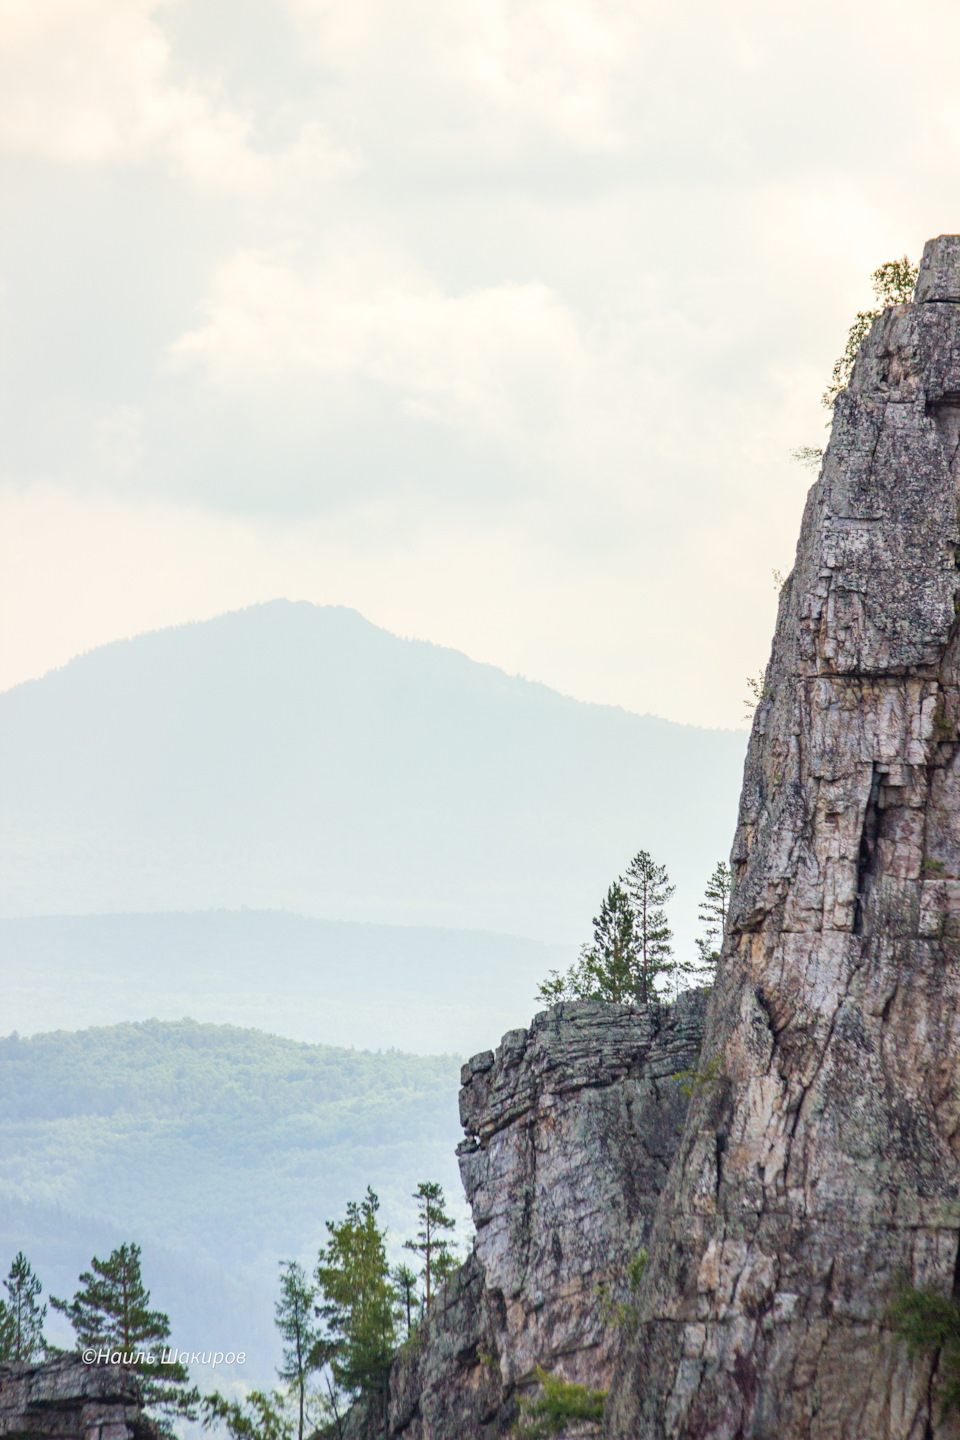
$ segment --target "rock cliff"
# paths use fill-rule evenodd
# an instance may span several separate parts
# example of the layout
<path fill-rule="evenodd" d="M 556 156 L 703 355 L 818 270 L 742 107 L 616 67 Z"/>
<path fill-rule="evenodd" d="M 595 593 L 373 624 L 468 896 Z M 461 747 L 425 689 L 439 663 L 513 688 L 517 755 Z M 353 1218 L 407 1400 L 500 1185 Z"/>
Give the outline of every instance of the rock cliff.
<path fill-rule="evenodd" d="M 695 1067 L 703 1036 L 705 997 L 697 992 L 660 1011 L 585 1002 L 561 1004 L 537 1016 L 529 1028 L 508 1033 L 497 1050 L 477 1055 L 463 1067 L 460 1106 L 466 1138 L 459 1149 L 462 1176 L 477 1230 L 473 1253 L 440 1295 L 429 1320 L 399 1354 L 382 1395 L 350 1414 L 349 1440 L 404 1434 L 407 1440 L 475 1440 L 508 1434 L 517 1413 L 517 1394 L 531 1385 L 537 1364 L 592 1387 L 605 1388 L 610 1381 L 619 1331 L 610 1314 L 611 1301 L 621 1292 L 627 1263 L 647 1241 L 655 1206 L 676 1148 L 688 1102 L 679 1074 Z"/>
<path fill-rule="evenodd" d="M 158 1440 L 159 1432 L 155 1424 L 143 1416 L 139 1383 L 129 1370 L 110 1366 L 84 1365 L 79 1356 L 71 1354 L 33 1365 L 0 1366 L 0 1437 L 4 1440 Z"/>
<path fill-rule="evenodd" d="M 926 246 L 914 301 L 885 311 L 863 344 L 848 388 L 838 399 L 822 473 L 807 502 L 794 570 L 783 588 L 766 689 L 754 720 L 733 855 L 735 879 L 720 979 L 713 999 L 701 1067 L 711 1080 L 697 1091 L 655 1225 L 641 1297 L 641 1327 L 620 1360 L 604 1423 L 605 1435 L 636 1440 L 917 1440 L 957 1433 L 954 1422 L 940 1425 L 929 1363 L 910 1359 L 887 1322 L 897 1278 L 957 1293 L 960 1279 L 960 702 L 958 475 L 960 428 L 960 236 L 942 236 Z"/>

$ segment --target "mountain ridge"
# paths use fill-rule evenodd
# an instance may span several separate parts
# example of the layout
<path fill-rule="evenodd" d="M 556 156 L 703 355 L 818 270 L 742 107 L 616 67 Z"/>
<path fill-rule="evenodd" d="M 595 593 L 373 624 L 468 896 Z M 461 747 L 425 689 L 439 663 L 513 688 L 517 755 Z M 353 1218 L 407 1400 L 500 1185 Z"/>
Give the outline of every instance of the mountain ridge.
<path fill-rule="evenodd" d="M 692 950 L 695 902 L 732 829 L 746 737 L 581 701 L 425 641 L 400 640 L 349 609 L 280 601 L 110 644 L 0 695 L 0 915 L 267 907 L 345 920 L 489 930 L 567 943 L 585 940 L 605 888 L 641 846 L 668 863 L 685 898 L 677 933 Z"/>

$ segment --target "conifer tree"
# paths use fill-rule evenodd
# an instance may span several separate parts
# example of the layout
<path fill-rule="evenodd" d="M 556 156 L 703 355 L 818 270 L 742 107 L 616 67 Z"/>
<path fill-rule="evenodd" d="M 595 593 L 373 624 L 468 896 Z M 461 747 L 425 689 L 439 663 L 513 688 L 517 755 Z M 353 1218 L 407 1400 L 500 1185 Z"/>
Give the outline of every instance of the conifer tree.
<path fill-rule="evenodd" d="M 597 999 L 615 1003 L 633 1003 L 636 998 L 638 972 L 637 965 L 637 947 L 633 911 L 628 897 L 619 879 L 610 886 L 601 906 L 600 915 L 593 918 L 593 944 L 582 946 L 579 958 L 564 976 L 553 970 L 540 987 L 537 998 L 549 1004 L 570 999 Z"/>
<path fill-rule="evenodd" d="M 335 1385 L 350 1394 L 371 1388 L 389 1365 L 396 1342 L 397 1305 L 386 1256 L 385 1233 L 377 1224 L 378 1198 L 369 1186 L 363 1202 L 349 1202 L 344 1221 L 327 1221 L 328 1243 L 320 1250 L 315 1275 L 319 1297 L 318 1312 L 325 1324 L 326 1360 Z"/>
<path fill-rule="evenodd" d="M 691 968 L 703 983 L 712 985 L 719 962 L 731 886 L 731 873 L 726 863 L 721 860 L 716 865 L 707 883 L 698 911 L 702 932 L 696 943 L 699 954 L 699 963 Z"/>
<path fill-rule="evenodd" d="M 298 1413 L 297 1440 L 303 1440 L 307 1404 L 309 1375 L 317 1366 L 317 1343 L 320 1339 L 315 1322 L 315 1288 L 311 1286 L 301 1265 L 294 1261 L 282 1261 L 281 1266 L 281 1295 L 275 1306 L 275 1320 L 283 1342 L 283 1364 L 277 1372 L 280 1379 L 286 1381 L 296 1400 Z"/>
<path fill-rule="evenodd" d="M 671 976 L 675 970 L 671 945 L 672 935 L 664 908 L 674 894 L 675 887 L 670 882 L 666 867 L 656 863 L 648 852 L 641 850 L 631 860 L 624 877 L 624 886 L 633 911 L 637 953 L 637 971 L 635 997 L 639 1004 L 649 1004 L 656 1000 L 656 980 L 661 976 Z"/>
<path fill-rule="evenodd" d="M 0 1364 L 8 1364 L 13 1362 L 13 1348 L 15 1328 L 13 1319 L 5 1302 L 0 1301 Z"/>
<path fill-rule="evenodd" d="M 419 1228 L 415 1239 L 406 1241 L 404 1248 L 422 1256 L 425 1311 L 429 1314 L 436 1286 L 455 1268 L 456 1262 L 451 1253 L 450 1241 L 445 1238 L 445 1232 L 455 1229 L 455 1221 L 445 1212 L 445 1198 L 440 1183 L 421 1181 L 413 1197 L 418 1203 Z"/>
<path fill-rule="evenodd" d="M 143 1285 L 140 1267 L 140 1247 L 131 1243 L 116 1248 L 104 1262 L 94 1256 L 90 1270 L 79 1275 L 79 1288 L 70 1302 L 51 1296 L 50 1305 L 68 1318 L 76 1334 L 78 1349 L 103 1349 L 129 1359 L 118 1362 L 134 1365 L 141 1380 L 145 1405 L 156 1410 L 166 1419 L 174 1415 L 195 1420 L 199 1391 L 189 1388 L 188 1370 L 178 1361 L 160 1362 L 171 1335 L 169 1319 L 164 1313 L 150 1309 L 150 1293 Z M 153 1362 L 146 1359 L 149 1354 L 155 1357 Z"/>
<path fill-rule="evenodd" d="M 43 1326 L 47 1306 L 37 1303 L 43 1287 L 22 1250 L 16 1255 L 4 1284 L 8 1299 L 0 1304 L 0 1359 L 15 1363 L 29 1362 L 39 1357 L 45 1350 Z"/>
<path fill-rule="evenodd" d="M 391 1272 L 391 1278 L 395 1286 L 400 1305 L 405 1315 L 406 1323 L 406 1334 L 410 1335 L 413 1324 L 413 1313 L 418 1308 L 419 1302 L 417 1291 L 417 1276 L 406 1264 L 400 1263 Z"/>

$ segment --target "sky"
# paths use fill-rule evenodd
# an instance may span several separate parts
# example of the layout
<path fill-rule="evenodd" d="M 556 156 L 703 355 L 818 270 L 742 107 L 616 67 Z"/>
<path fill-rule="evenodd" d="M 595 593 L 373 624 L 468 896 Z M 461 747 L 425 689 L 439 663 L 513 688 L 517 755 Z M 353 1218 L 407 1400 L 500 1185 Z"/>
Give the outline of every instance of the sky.
<path fill-rule="evenodd" d="M 0 689 L 33 677 L 102 642 L 281 596 L 351 606 L 394 633 L 435 641 L 582 698 L 703 725 L 741 726 L 746 682 L 766 661 L 778 594 L 772 571 L 789 571 L 810 474 L 790 452 L 826 441 L 821 394 L 855 311 L 872 303 L 871 271 L 960 223 L 960 9 L 951 3 L 817 0 L 140 0 L 0 0 Z"/>

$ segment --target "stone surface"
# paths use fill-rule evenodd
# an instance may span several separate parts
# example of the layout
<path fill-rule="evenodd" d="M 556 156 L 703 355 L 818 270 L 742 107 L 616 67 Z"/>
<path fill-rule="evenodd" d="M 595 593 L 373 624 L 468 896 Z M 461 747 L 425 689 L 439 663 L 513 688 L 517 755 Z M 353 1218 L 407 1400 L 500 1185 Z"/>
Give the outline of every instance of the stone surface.
<path fill-rule="evenodd" d="M 597 1389 L 607 1387 L 619 1333 L 599 1286 L 620 1294 L 626 1265 L 648 1238 L 656 1201 L 676 1148 L 688 1102 L 679 1073 L 695 1067 L 703 1035 L 705 1000 L 698 992 L 659 1012 L 587 1002 L 562 1004 L 537 1016 L 528 1030 L 510 1031 L 497 1050 L 476 1056 L 463 1067 L 460 1103 L 466 1137 L 458 1153 L 477 1232 L 474 1252 L 440 1296 L 429 1322 L 398 1356 L 382 1395 L 351 1413 L 348 1440 L 403 1435 L 409 1440 L 479 1440 L 508 1434 L 517 1415 L 517 1394 L 533 1387 L 536 1364 Z M 596 1427 L 582 1427 L 568 1436 L 595 1434 Z"/>
<path fill-rule="evenodd" d="M 140 1384 L 130 1370 L 106 1365 L 84 1365 L 79 1356 L 71 1354 L 33 1365 L 0 1366 L 0 1437 L 4 1440 L 28 1437 L 32 1440 L 157 1440 L 159 1433 L 154 1423 L 142 1415 Z"/>
<path fill-rule="evenodd" d="M 754 718 L 733 857 L 735 879 L 720 979 L 712 1004 L 701 1068 L 713 1078 L 697 1091 L 657 1218 L 641 1298 L 642 1327 L 621 1358 L 605 1416 L 605 1435 L 635 1440 L 922 1440 L 959 1433 L 955 1420 L 939 1425 L 929 1361 L 910 1359 L 888 1325 L 887 1311 L 898 1277 L 950 1291 L 960 1278 L 960 689 L 957 459 L 960 409 L 960 236 L 927 245 L 915 303 L 890 308 L 873 324 L 837 408 L 822 473 L 808 498 L 794 570 L 783 588 L 765 695 Z"/>

